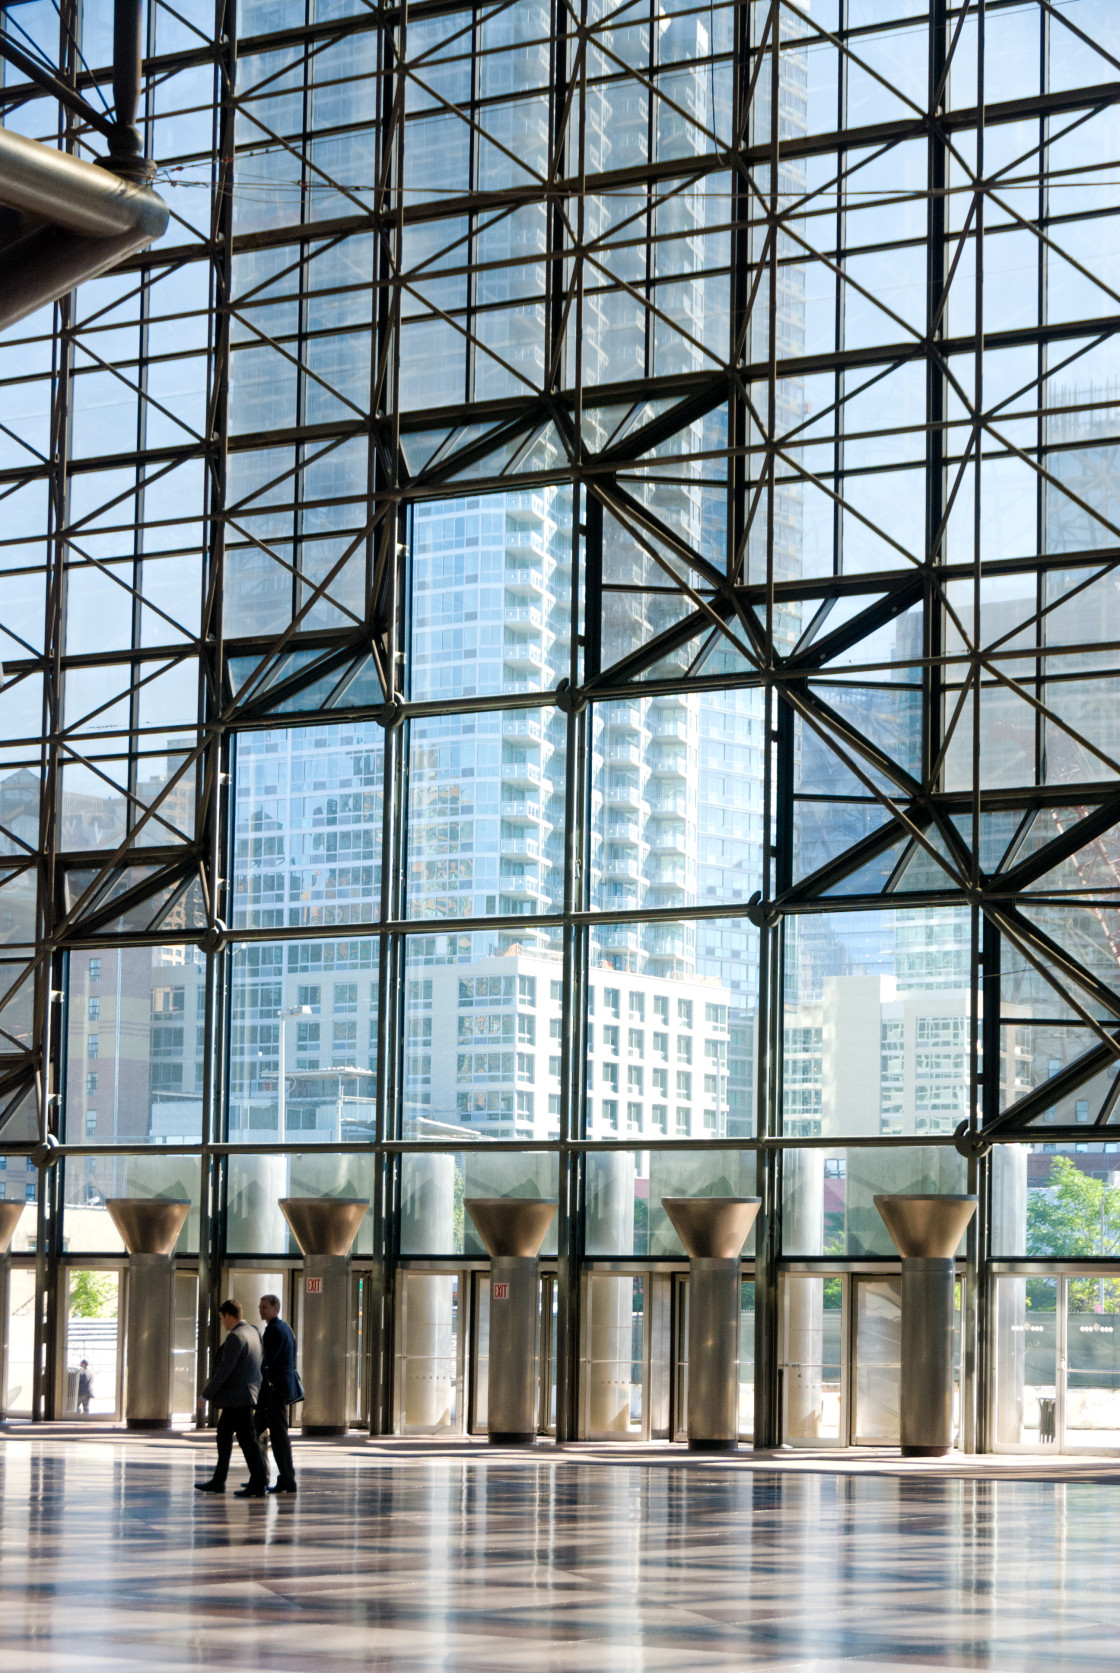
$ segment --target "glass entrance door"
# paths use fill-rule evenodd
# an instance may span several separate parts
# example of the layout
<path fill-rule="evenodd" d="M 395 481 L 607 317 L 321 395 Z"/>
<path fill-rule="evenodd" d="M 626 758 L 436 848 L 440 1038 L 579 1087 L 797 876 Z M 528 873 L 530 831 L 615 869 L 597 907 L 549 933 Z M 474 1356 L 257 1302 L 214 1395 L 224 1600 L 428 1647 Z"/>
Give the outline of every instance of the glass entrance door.
<path fill-rule="evenodd" d="M 397 1389 L 396 1394 L 397 1432 L 403 1435 L 461 1434 L 462 1430 L 463 1343 L 461 1302 L 465 1273 L 403 1270 L 398 1275 Z"/>
<path fill-rule="evenodd" d="M 464 1337 L 464 1346 L 469 1340 L 469 1352 L 460 1372 L 469 1394 L 465 1413 L 468 1434 L 486 1433 L 488 1420 L 489 1342 L 491 1283 L 489 1269 L 463 1274 L 463 1290 L 469 1290 L 471 1300 L 469 1334 Z M 555 1275 L 546 1271 L 540 1275 L 538 1299 L 538 1361 L 540 1381 L 538 1389 L 538 1433 L 555 1433 L 556 1409 L 556 1325 L 557 1295 Z"/>
<path fill-rule="evenodd" d="M 847 1339 L 848 1284 L 846 1274 L 782 1273 L 780 1288 L 780 1333 L 779 1344 L 782 1397 L 782 1436 L 787 1445 L 809 1447 L 847 1445 L 849 1424 L 847 1389 L 848 1362 Z"/>
<path fill-rule="evenodd" d="M 868 1445 L 899 1445 L 900 1435 L 901 1329 L 901 1276 L 874 1277 L 858 1276 L 853 1279 L 855 1296 L 855 1323 L 852 1443 Z"/>
<path fill-rule="evenodd" d="M 1100 1274 L 1095 1277 L 1068 1277 L 1061 1280 L 1065 1291 L 1064 1323 L 1065 1327 L 1064 1361 L 1063 1444 L 1066 1450 L 1120 1450 L 1120 1282 Z"/>
<path fill-rule="evenodd" d="M 993 1354 L 994 1371 L 993 1414 L 994 1445 L 1001 1450 L 1079 1451 L 1120 1451 L 1120 1285 L 1112 1274 L 1104 1272 L 1045 1275 L 1000 1275 L 996 1281 Z"/>
<path fill-rule="evenodd" d="M 6 1325 L 6 1350 L 3 1360 L 5 1387 L 0 1392 L 2 1408 L 7 1416 L 31 1417 L 33 1404 L 36 1275 L 33 1267 L 12 1265 L 10 1272 L 7 1319 L 0 1322 Z"/>
<path fill-rule="evenodd" d="M 172 1371 L 172 1406 L 174 1423 L 187 1424 L 193 1420 L 196 1407 L 198 1305 L 198 1274 L 192 1270 L 177 1270 L 175 1276 L 175 1314 L 173 1328 Z"/>
<path fill-rule="evenodd" d="M 62 1279 L 66 1301 L 66 1352 L 61 1370 L 62 1384 L 59 1406 L 63 1417 L 115 1420 L 120 1416 L 121 1394 L 121 1336 L 123 1288 L 123 1271 L 117 1267 L 64 1268 Z"/>

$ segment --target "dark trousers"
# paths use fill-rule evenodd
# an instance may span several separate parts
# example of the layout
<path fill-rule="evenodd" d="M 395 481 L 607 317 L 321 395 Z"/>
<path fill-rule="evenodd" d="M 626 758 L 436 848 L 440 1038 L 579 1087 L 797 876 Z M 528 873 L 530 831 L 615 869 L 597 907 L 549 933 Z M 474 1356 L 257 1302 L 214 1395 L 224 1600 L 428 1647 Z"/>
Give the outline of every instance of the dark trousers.
<path fill-rule="evenodd" d="M 287 1485 L 294 1484 L 295 1478 L 288 1423 L 288 1408 L 286 1404 L 267 1402 L 258 1405 L 256 1409 L 255 1426 L 258 1438 L 267 1430 L 280 1481 Z"/>
<path fill-rule="evenodd" d="M 217 1445 L 218 1459 L 213 1478 L 216 1483 L 224 1484 L 228 1474 L 234 1438 L 238 1441 L 250 1473 L 250 1483 L 256 1486 L 267 1485 L 268 1475 L 254 1423 L 255 1410 L 251 1405 L 237 1408 L 223 1408 L 220 1412 L 217 1425 Z"/>

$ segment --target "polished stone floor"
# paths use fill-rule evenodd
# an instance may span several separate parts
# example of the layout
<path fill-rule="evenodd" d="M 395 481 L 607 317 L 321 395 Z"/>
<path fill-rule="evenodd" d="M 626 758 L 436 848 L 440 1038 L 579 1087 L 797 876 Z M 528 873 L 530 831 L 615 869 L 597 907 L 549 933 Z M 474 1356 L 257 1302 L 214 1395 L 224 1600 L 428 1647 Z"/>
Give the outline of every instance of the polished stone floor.
<path fill-rule="evenodd" d="M 0 1438 L 0 1666 L 5 1672 L 244 1669 L 334 1673 L 352 1669 L 449 1670 L 771 1670 L 792 1673 L 984 1668 L 1013 1673 L 1115 1668 L 1120 1654 L 1120 1471 L 1081 1462 L 1075 1479 L 996 1466 L 994 1475 L 831 1468 L 827 1460 L 722 1464 L 672 1457 L 625 1462 L 586 1451 L 521 1457 L 465 1448 L 297 1448 L 300 1496 L 266 1502 L 204 1497 L 192 1491 L 211 1455 L 205 1439 L 139 1442 L 30 1436 Z"/>

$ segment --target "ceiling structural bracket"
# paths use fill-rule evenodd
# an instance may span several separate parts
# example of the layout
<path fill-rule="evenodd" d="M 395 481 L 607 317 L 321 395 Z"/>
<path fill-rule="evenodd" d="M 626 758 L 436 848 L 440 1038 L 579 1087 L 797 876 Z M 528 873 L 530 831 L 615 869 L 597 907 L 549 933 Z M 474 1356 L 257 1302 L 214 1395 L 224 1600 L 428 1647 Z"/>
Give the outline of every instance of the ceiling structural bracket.
<path fill-rule="evenodd" d="M 783 915 L 782 909 L 774 902 L 764 900 L 761 891 L 756 890 L 749 898 L 746 907 L 746 916 L 753 925 L 761 930 L 773 928 L 780 922 Z"/>
<path fill-rule="evenodd" d="M 980 1131 L 970 1127 L 967 1118 L 957 1126 L 954 1135 L 954 1147 L 965 1158 L 971 1160 L 981 1160 L 990 1153 L 993 1146 L 991 1137 Z"/>
<path fill-rule="evenodd" d="M 556 707 L 565 715 L 579 714 L 587 705 L 588 699 L 586 693 L 582 688 L 574 687 L 568 678 L 563 678 L 556 687 Z"/>
<path fill-rule="evenodd" d="M 385 703 L 372 710 L 372 717 L 386 732 L 397 729 L 402 723 L 405 717 L 405 709 L 403 700 L 398 693 L 394 693 Z"/>

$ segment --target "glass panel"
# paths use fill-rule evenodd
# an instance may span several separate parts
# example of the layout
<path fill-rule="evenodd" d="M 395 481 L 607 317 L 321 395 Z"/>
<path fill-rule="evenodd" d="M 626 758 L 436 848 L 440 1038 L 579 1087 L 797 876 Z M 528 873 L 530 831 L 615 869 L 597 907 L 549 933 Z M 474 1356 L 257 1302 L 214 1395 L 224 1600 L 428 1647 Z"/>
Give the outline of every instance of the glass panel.
<path fill-rule="evenodd" d="M 275 1294 L 281 1298 L 284 1314 L 290 1314 L 287 1302 L 290 1272 L 285 1270 L 263 1270 L 237 1266 L 223 1269 L 223 1296 L 240 1302 L 246 1320 L 261 1332 L 264 1328 L 259 1315 L 259 1301 L 265 1294 Z"/>
<path fill-rule="evenodd" d="M 781 1280 L 780 1329 L 780 1360 L 783 1390 L 783 1438 L 788 1445 L 840 1444 L 843 1431 L 843 1282 L 842 1278 L 785 1273 Z"/>
<path fill-rule="evenodd" d="M 556 1138 L 560 1127 L 563 973 L 557 932 L 522 929 L 459 935 L 446 933 L 410 937 L 406 945 L 405 1038 L 403 1134 L 404 1138 L 523 1139 Z"/>
<path fill-rule="evenodd" d="M 1106 1449 L 1120 1448 L 1120 1285 L 1112 1276 L 1102 1275 L 1098 1277 L 1071 1277 L 1066 1280 L 1066 1382 L 1063 1443 L 1066 1448 Z"/>
<path fill-rule="evenodd" d="M 3 1408 L 6 1416 L 31 1417 L 32 1411 L 34 1363 L 35 1297 L 35 1273 L 33 1268 L 12 1266 L 7 1301 L 5 1365 L 6 1386 L 3 1392 Z"/>
<path fill-rule="evenodd" d="M 473 1404 L 471 1418 L 471 1433 L 485 1433 L 488 1421 L 489 1329 L 490 1279 L 488 1272 L 473 1272 L 474 1296 L 474 1337 L 472 1345 L 472 1382 Z"/>
<path fill-rule="evenodd" d="M 783 1198 L 783 1253 L 788 1256 L 897 1256 L 897 1252 L 873 1201 L 877 1194 L 904 1193 L 959 1194 L 966 1190 L 965 1160 L 953 1147 L 905 1147 L 786 1151 L 782 1158 Z"/>
<path fill-rule="evenodd" d="M 994 1364 L 995 1443 L 1015 1447 L 1042 1445 L 1057 1448 L 1058 1352 L 1058 1282 L 1057 1278 L 999 1276 L 996 1285 Z"/>
<path fill-rule="evenodd" d="M 227 1162 L 227 1252 L 232 1255 L 298 1255 L 299 1250 L 277 1203 L 286 1196 L 316 1196 L 354 1198 L 373 1201 L 374 1159 L 371 1154 L 336 1152 L 298 1154 L 231 1152 Z M 372 1216 L 367 1212 L 354 1239 L 352 1254 L 372 1253 Z"/>
<path fill-rule="evenodd" d="M 678 1441 L 687 1439 L 688 1386 L 688 1330 L 689 1284 L 687 1274 L 673 1274 L 674 1290 L 676 1339 L 673 1360 L 674 1379 L 673 1402 L 674 1421 L 672 1439 Z"/>
<path fill-rule="evenodd" d="M 370 1412 L 370 1384 L 371 1380 L 369 1312 L 371 1279 L 368 1272 L 351 1271 L 351 1307 L 355 1328 L 348 1372 L 354 1397 L 351 1405 L 350 1422 L 352 1427 L 368 1427 Z"/>
<path fill-rule="evenodd" d="M 172 1408 L 174 1420 L 186 1423 L 193 1419 L 195 1413 L 198 1315 L 198 1279 L 196 1273 L 178 1271 L 175 1276 L 175 1315 L 173 1325 L 172 1358 Z"/>
<path fill-rule="evenodd" d="M 375 937 L 238 944 L 233 947 L 230 981 L 232 1018 L 230 1058 L 229 1131 L 230 1139 L 261 1143 L 313 1134 L 315 1142 L 363 1141 L 374 1138 L 376 1127 L 376 1077 L 380 946 Z"/>
<path fill-rule="evenodd" d="M 739 1416 L 739 1439 L 748 1440 L 753 1439 L 754 1421 L 755 1290 L 754 1282 L 743 1281 L 741 1291 L 740 1327 Z"/>
<path fill-rule="evenodd" d="M 900 1423 L 901 1277 L 877 1279 L 859 1277 L 854 1280 L 856 1309 L 854 1410 L 852 1439 L 855 1444 L 898 1445 Z"/>
<path fill-rule="evenodd" d="M 118 1405 L 120 1301 L 122 1275 L 119 1270 L 71 1269 L 66 1271 L 67 1323 L 63 1412 L 84 1417 L 116 1418 Z"/>
<path fill-rule="evenodd" d="M 124 1243 L 106 1208 L 106 1200 L 117 1197 L 160 1198 L 189 1202 L 190 1208 L 175 1247 L 176 1255 L 196 1254 L 199 1247 L 199 1214 L 201 1198 L 201 1163 L 196 1155 L 168 1155 L 154 1149 L 139 1155 L 68 1156 L 63 1165 L 63 1228 L 66 1249 L 72 1253 L 124 1253 Z"/>
<path fill-rule="evenodd" d="M 426 1154 L 406 1152 L 401 1157 L 401 1255 L 442 1256 L 461 1254 L 483 1257 L 486 1252 L 463 1203 L 471 1197 L 517 1197 L 557 1200 L 558 1160 L 555 1154 L 480 1150 L 457 1154 Z M 542 1246 L 543 1255 L 556 1252 L 555 1220 Z"/>
<path fill-rule="evenodd" d="M 566 486 L 420 503 L 412 510 L 412 692 L 414 700 L 480 697 L 500 693 L 550 690 L 571 673 L 573 490 Z M 522 738 L 505 746 L 504 759 L 520 750 L 522 761 L 540 771 L 548 762 L 531 749 L 531 739 Z M 508 350 L 491 334 L 491 346 L 508 358 Z"/>
<path fill-rule="evenodd" d="M 205 1061 L 205 957 L 197 947 L 105 948 L 73 953 L 69 960 L 65 1133 L 71 1143 L 198 1143 L 202 1135 L 202 1091 Z"/>
<path fill-rule="evenodd" d="M 556 1428 L 557 1381 L 557 1357 L 556 1353 L 559 1301 L 557 1280 L 554 1274 L 543 1274 L 541 1283 L 540 1375 L 541 1379 L 539 1427 L 541 1432 L 555 1436 Z"/>
<path fill-rule="evenodd" d="M 280 928 L 291 925 L 339 926 L 376 920 L 380 911 L 381 865 L 381 816 L 384 781 L 384 730 L 373 722 L 355 723 L 241 734 L 237 742 L 235 777 L 235 854 L 233 868 L 233 925 L 248 928 Z"/>
<path fill-rule="evenodd" d="M 401 1276 L 399 1371 L 399 1432 L 404 1435 L 458 1432 L 460 1420 L 460 1392 L 457 1371 L 460 1320 L 460 1274 L 438 1274 L 404 1271 Z"/>
<path fill-rule="evenodd" d="M 0 1154 L 0 1193 L 5 1201 L 19 1201 L 25 1204 L 12 1237 L 10 1247 L 12 1254 L 35 1253 L 37 1241 L 37 1201 L 38 1173 L 27 1155 Z"/>
<path fill-rule="evenodd" d="M 592 767 L 594 788 L 591 885 L 590 898 L 604 912 L 640 907 L 677 907 L 747 899 L 761 884 L 762 706 L 758 692 L 690 694 L 595 704 Z"/>
<path fill-rule="evenodd" d="M 969 932 L 967 913 L 956 910 L 840 914 L 798 918 L 787 924 L 787 1004 L 785 1013 L 783 1131 L 792 1136 L 950 1134 L 967 1114 L 970 1057 Z"/>
<path fill-rule="evenodd" d="M 593 926 L 588 981 L 587 1133 L 590 1138 L 650 1134 L 659 1138 L 702 1139 L 750 1137 L 753 1132 L 758 933 L 746 920 L 671 921 Z"/>
<path fill-rule="evenodd" d="M 411 722 L 409 736 L 408 910 L 412 918 L 490 917 L 496 914 L 526 916 L 557 912 L 562 906 L 565 817 L 566 726 L 558 709 L 537 716 L 533 711 L 443 716 Z M 542 936 L 529 934 L 530 946 Z"/>
<path fill-rule="evenodd" d="M 644 1281 L 641 1277 L 592 1274 L 587 1278 L 587 1312 L 585 1324 L 583 1434 L 587 1439 L 641 1439 L 643 1391 L 643 1323 Z"/>
<path fill-rule="evenodd" d="M 1042 1144 L 998 1146 L 994 1148 L 992 1251 L 995 1256 L 1064 1259 L 1113 1258 L 1120 1249 L 1120 1190 L 1117 1185 L 1118 1146 L 1114 1141 L 1105 1143 Z"/>
<path fill-rule="evenodd" d="M 661 1203 L 666 1196 L 755 1196 L 756 1164 L 753 1152 L 697 1149 L 673 1149 L 641 1152 L 588 1151 L 586 1193 L 587 1198 L 586 1253 L 590 1256 L 642 1255 L 681 1256 L 685 1253 Z M 743 1247 L 745 1260 L 753 1256 L 756 1235 L 753 1227 Z"/>

